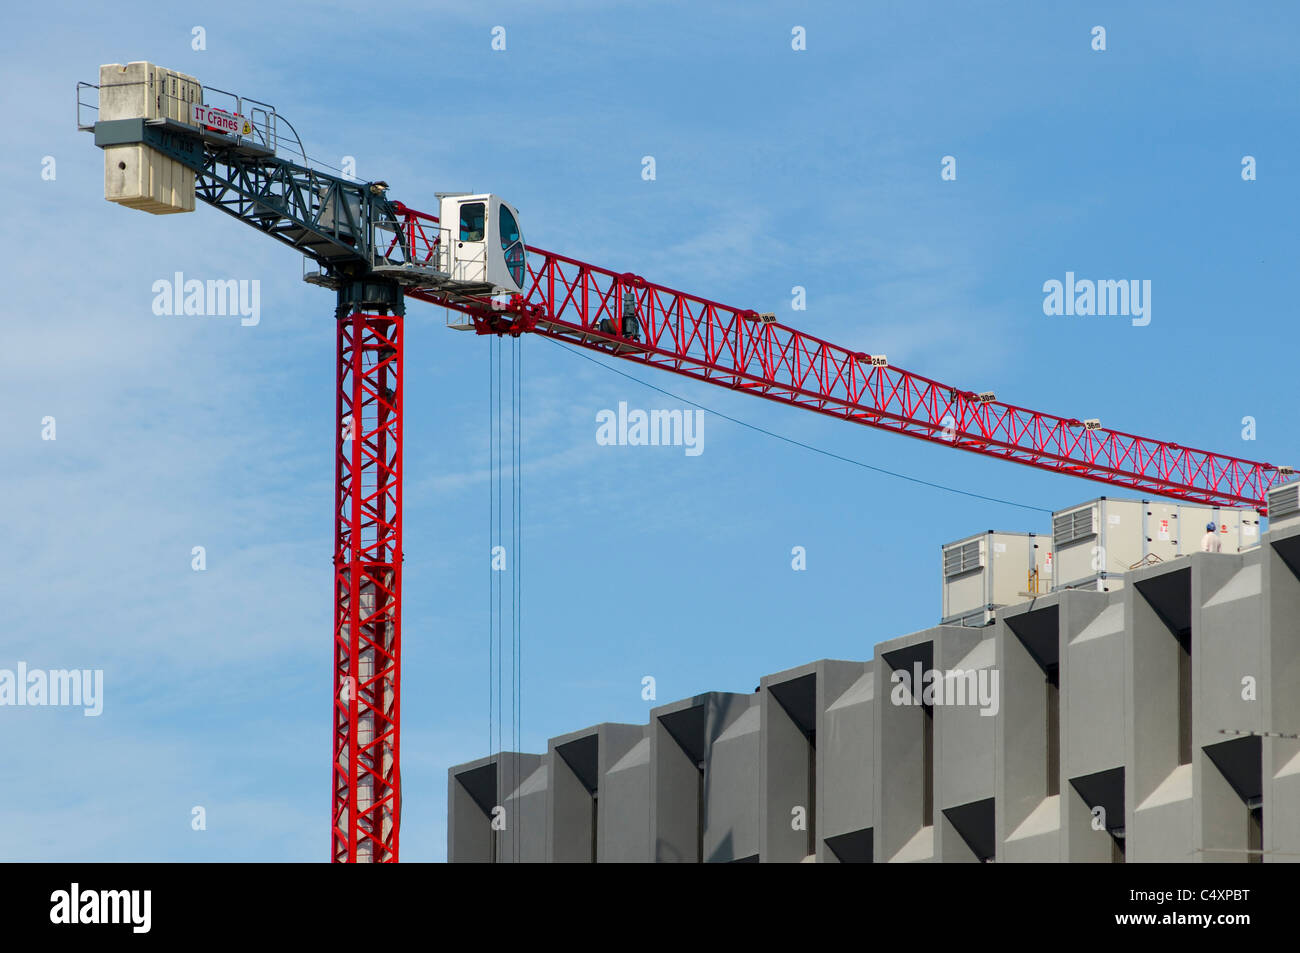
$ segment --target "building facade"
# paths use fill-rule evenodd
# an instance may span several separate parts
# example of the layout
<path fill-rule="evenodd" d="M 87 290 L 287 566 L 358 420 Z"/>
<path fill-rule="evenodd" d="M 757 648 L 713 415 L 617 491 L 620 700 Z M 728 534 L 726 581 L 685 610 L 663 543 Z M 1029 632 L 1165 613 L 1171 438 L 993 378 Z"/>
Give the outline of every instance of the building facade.
<path fill-rule="evenodd" d="M 707 693 L 653 708 L 647 725 L 601 724 L 552 739 L 545 754 L 505 753 L 449 769 L 448 858 L 450 862 L 948 862 L 1290 862 L 1300 858 L 1300 519 L 1287 519 L 1242 552 L 1186 554 L 1126 571 L 1123 586 L 1109 591 L 1060 589 L 999 610 L 989 625 L 943 625 L 877 644 L 867 661 L 822 660 L 763 677 L 753 694 Z"/>

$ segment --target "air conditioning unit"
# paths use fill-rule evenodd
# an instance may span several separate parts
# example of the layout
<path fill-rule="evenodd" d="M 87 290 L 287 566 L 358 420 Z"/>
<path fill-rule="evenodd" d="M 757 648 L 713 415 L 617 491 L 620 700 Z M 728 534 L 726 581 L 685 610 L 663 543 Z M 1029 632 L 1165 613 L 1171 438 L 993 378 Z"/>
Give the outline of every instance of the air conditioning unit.
<path fill-rule="evenodd" d="M 1258 514 L 1249 508 L 1216 507 L 1158 501 L 1104 497 L 1053 513 L 1054 584 L 1057 589 L 1091 588 L 1104 591 L 1123 587 L 1125 575 L 1149 565 L 1199 553 L 1208 522 L 1216 525 L 1222 553 L 1239 553 L 1260 544 Z"/>
<path fill-rule="evenodd" d="M 1273 487 L 1267 494 L 1267 504 L 1270 529 L 1277 529 L 1288 526 L 1300 525 L 1300 480 Z"/>
<path fill-rule="evenodd" d="M 1041 580 L 1041 593 L 1050 587 L 1049 541 L 1041 535 L 989 531 L 942 546 L 942 591 L 941 624 L 986 625 L 992 621 L 999 607 L 1021 603 L 1032 597 L 1026 593 L 1031 580 Z"/>
<path fill-rule="evenodd" d="M 955 544 L 946 548 L 943 553 L 943 565 L 945 578 L 950 579 L 963 574 L 983 567 L 983 562 L 981 556 L 981 539 L 977 539 L 964 543 Z"/>

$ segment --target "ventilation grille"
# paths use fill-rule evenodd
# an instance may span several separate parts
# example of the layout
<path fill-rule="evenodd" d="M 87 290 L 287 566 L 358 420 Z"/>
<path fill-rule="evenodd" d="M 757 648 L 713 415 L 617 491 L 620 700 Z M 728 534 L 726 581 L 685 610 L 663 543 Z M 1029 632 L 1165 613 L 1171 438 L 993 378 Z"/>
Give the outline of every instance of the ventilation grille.
<path fill-rule="evenodd" d="M 980 540 L 976 540 L 963 544 L 950 547 L 944 550 L 944 573 L 946 578 L 952 578 L 974 570 L 982 568 L 980 553 Z"/>
<path fill-rule="evenodd" d="M 1095 530 L 1093 522 L 1093 510 L 1090 506 L 1054 517 L 1053 529 L 1054 541 L 1057 548 L 1095 535 Z"/>
<path fill-rule="evenodd" d="M 1294 482 L 1271 490 L 1268 495 L 1268 515 L 1272 518 L 1287 516 L 1300 512 L 1300 482 Z"/>

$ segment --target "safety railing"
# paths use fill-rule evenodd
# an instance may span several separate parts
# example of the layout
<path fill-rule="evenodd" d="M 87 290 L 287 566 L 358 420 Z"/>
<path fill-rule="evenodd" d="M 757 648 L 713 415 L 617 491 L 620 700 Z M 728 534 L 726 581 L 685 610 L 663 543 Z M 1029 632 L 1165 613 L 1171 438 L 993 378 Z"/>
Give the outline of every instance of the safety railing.
<path fill-rule="evenodd" d="M 196 103 L 246 121 L 247 126 L 240 122 L 236 137 L 262 149 L 309 166 L 311 162 L 295 129 L 272 105 L 218 88 L 180 82 L 173 93 L 169 84 L 161 84 L 156 93 L 155 114 L 145 118 L 168 118 L 194 125 L 193 107 Z M 77 129 L 91 132 L 100 117 L 101 85 L 78 81 L 75 88 Z M 148 86 L 149 81 L 138 81 L 118 85 L 129 86 Z"/>
<path fill-rule="evenodd" d="M 77 130 L 82 131 L 93 131 L 95 123 L 98 119 L 100 85 L 79 81 L 76 85 L 76 110 Z M 89 101 L 93 98 L 94 102 Z"/>
<path fill-rule="evenodd" d="M 454 255 L 448 254 L 446 257 L 451 259 L 442 270 L 449 273 L 452 280 L 466 282 L 483 281 L 487 271 L 487 247 L 485 243 L 474 242 L 465 247 L 457 248 Z"/>
<path fill-rule="evenodd" d="M 409 209 L 400 203 L 395 204 L 398 216 L 394 222 L 377 223 L 372 265 L 411 265 L 447 272 L 446 256 L 449 246 L 449 230 L 440 226 L 436 217 Z"/>
<path fill-rule="evenodd" d="M 202 87 L 201 104 L 247 121 L 248 128 L 239 132 L 239 137 L 273 153 L 278 152 L 281 138 L 280 127 L 281 120 L 274 107 L 256 100 L 214 87 Z M 164 99 L 169 95 L 164 92 Z M 296 132 L 293 137 L 296 143 Z"/>

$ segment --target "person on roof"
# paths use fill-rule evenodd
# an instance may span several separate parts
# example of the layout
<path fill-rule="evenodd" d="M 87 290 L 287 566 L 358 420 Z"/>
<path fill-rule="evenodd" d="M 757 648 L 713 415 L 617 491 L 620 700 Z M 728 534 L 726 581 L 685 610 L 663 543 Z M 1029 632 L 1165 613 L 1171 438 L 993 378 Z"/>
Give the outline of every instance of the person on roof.
<path fill-rule="evenodd" d="M 1213 521 L 1206 524 L 1206 532 L 1201 543 L 1201 551 L 1206 552 L 1217 553 L 1221 552 L 1221 542 L 1217 533 L 1217 525 Z"/>

